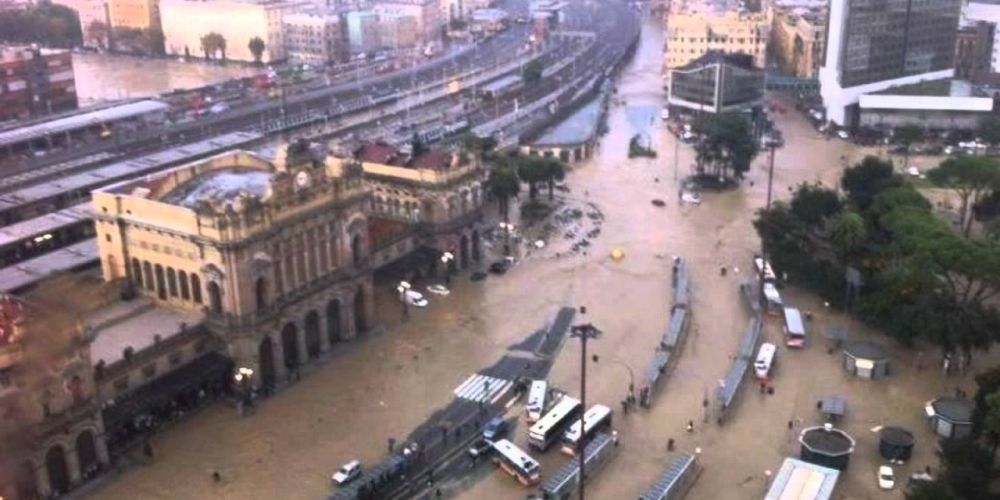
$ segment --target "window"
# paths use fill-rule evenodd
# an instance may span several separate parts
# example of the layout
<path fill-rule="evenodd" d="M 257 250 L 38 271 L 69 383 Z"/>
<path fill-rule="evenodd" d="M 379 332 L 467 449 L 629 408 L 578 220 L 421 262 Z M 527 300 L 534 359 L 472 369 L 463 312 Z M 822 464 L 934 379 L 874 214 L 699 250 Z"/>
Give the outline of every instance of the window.
<path fill-rule="evenodd" d="M 177 278 L 175 270 L 172 267 L 167 269 L 167 281 L 170 297 L 178 297 Z"/>
<path fill-rule="evenodd" d="M 200 279 L 196 274 L 191 274 L 191 280 L 192 298 L 195 303 L 202 304 L 202 292 L 201 288 Z"/>
<path fill-rule="evenodd" d="M 155 364 L 151 364 L 147 365 L 142 368 L 142 373 L 145 378 L 149 379 L 156 375 L 156 368 Z"/>
<path fill-rule="evenodd" d="M 106 234 L 105 236 L 106 242 L 111 242 L 112 239 L 110 234 Z"/>
<path fill-rule="evenodd" d="M 188 277 L 187 273 L 183 271 L 178 271 L 178 278 L 180 291 L 180 295 L 183 300 L 190 300 L 189 286 Z"/>

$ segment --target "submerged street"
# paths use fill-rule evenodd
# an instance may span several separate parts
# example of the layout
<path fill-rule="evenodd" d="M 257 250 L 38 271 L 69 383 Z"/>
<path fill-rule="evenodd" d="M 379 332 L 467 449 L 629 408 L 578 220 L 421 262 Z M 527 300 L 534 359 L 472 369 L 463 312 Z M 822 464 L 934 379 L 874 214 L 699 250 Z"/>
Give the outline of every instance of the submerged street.
<path fill-rule="evenodd" d="M 755 211 L 766 203 L 767 154 L 760 155 L 743 186 L 729 192 L 703 193 L 701 205 L 678 205 L 680 181 L 690 170 L 695 156 L 689 145 L 680 145 L 675 166 L 675 139 L 658 119 L 664 100 L 661 74 L 662 26 L 647 16 L 638 51 L 617 82 L 604 136 L 593 158 L 573 166 L 566 179 L 567 192 L 556 192 L 559 203 L 601 216 L 581 224 L 585 231 L 601 228 L 583 252 L 571 252 L 566 226 L 541 236 L 542 227 L 521 227 L 532 240 L 538 235 L 548 244 L 527 254 L 508 274 L 471 282 L 466 271 L 452 279 L 450 296 L 431 295 L 428 309 L 411 308 L 408 321 L 401 322 L 400 306 L 390 285 L 378 289 L 379 328 L 356 341 L 336 346 L 328 362 L 258 406 L 254 414 L 240 419 L 232 407 L 219 403 L 153 436 L 154 461 L 112 475 L 90 491 L 98 498 L 317 499 L 331 493 L 330 474 L 351 458 L 372 466 L 386 457 L 387 438 L 402 439 L 453 398 L 453 390 L 478 371 L 495 363 L 508 349 L 551 320 L 561 306 L 588 308 L 575 322 L 591 322 L 604 333 L 587 347 L 599 360 L 588 365 L 587 405 L 602 403 L 612 408 L 621 444 L 617 458 L 587 484 L 589 499 L 638 498 L 670 462 L 667 439 L 675 438 L 678 451 L 701 450 L 702 473 L 687 499 L 742 499 L 762 496 L 767 486 L 765 470 L 776 471 L 784 456 L 798 456 L 797 431 L 821 421 L 814 402 L 833 393 L 847 398 L 849 411 L 841 426 L 859 441 L 850 467 L 839 483 L 839 494 L 857 499 L 877 494 L 874 473 L 879 460 L 874 426 L 893 424 L 910 428 L 918 438 L 913 461 L 897 469 L 898 478 L 934 463 L 933 437 L 922 418 L 923 402 L 961 387 L 973 393 L 972 380 L 925 372 L 915 381 L 915 352 L 892 348 L 895 365 L 888 381 L 850 380 L 841 368 L 839 351 L 829 355 L 822 333 L 828 325 L 845 325 L 852 339 L 875 335 L 841 314 L 828 313 L 816 297 L 788 287 L 782 291 L 786 303 L 812 313 L 810 346 L 800 352 L 778 347 L 773 396 L 760 395 L 749 380 L 722 425 L 703 421 L 702 399 L 714 399 L 719 380 L 725 375 L 749 317 L 737 287 L 750 278 L 751 257 L 760 244 L 751 224 Z M 844 142 L 821 138 L 801 115 L 791 111 L 774 117 L 788 144 L 777 153 L 774 176 L 774 199 L 788 199 L 790 188 L 804 181 L 836 185 L 845 161 L 855 161 L 864 153 Z M 671 262 L 674 255 L 687 259 L 691 266 L 693 322 L 678 358 L 648 410 L 620 413 L 632 373 L 637 387 L 669 318 Z M 446 496 L 455 498 L 523 498 L 531 492 L 484 460 L 464 478 L 439 484 Z M 548 377 L 551 386 L 579 396 L 579 344 L 568 338 Z M 658 159 L 627 159 L 628 142 L 634 134 L 649 135 Z M 543 479 L 569 460 L 554 449 L 534 456 L 541 462 Z M 519 447 L 527 442 L 522 405 L 514 404 L 507 416 L 519 418 L 511 434 Z M 767 317 L 762 340 L 781 344 L 780 319 Z M 497 243 L 478 266 L 484 268 L 501 253 Z M 608 255 L 619 247 L 626 257 L 616 262 Z M 689 419 L 695 423 L 694 433 L 684 430 Z M 652 199 L 666 200 L 666 207 L 653 206 Z"/>

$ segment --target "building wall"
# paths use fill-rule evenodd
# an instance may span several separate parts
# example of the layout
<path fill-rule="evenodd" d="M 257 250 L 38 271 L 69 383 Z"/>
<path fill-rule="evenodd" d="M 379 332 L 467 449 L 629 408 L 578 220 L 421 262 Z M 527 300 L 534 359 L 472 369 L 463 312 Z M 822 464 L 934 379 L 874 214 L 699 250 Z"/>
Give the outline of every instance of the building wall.
<path fill-rule="evenodd" d="M 83 37 L 83 45 L 89 47 L 108 47 L 108 42 L 106 38 L 96 36 L 91 32 L 90 27 L 94 22 L 102 23 L 106 26 L 111 26 L 110 15 L 110 7 L 107 1 L 103 0 L 57 0 L 52 3 L 66 6 L 74 10 L 78 13 L 80 26 Z"/>
<path fill-rule="evenodd" d="M 160 17 L 159 4 L 158 0 L 108 0 L 111 26 L 115 28 L 120 28 L 147 29 L 160 27 Z"/>
<path fill-rule="evenodd" d="M 297 13 L 285 16 L 283 22 L 284 38 L 288 58 L 293 60 L 318 64 L 322 64 L 341 60 L 346 53 L 346 38 L 339 16 L 332 14 L 315 14 Z"/>
<path fill-rule="evenodd" d="M 964 12 L 967 19 L 973 21 L 981 21 L 993 26 L 993 36 L 994 36 L 990 53 L 990 68 L 992 73 L 1000 73 L 1000 30 L 996 29 L 998 23 L 1000 23 L 1000 4 L 988 1 L 980 1 L 972 0 L 967 5 Z"/>
<path fill-rule="evenodd" d="M 380 2 L 372 7 L 373 12 L 381 16 L 404 17 L 408 16 L 416 19 L 418 32 L 423 43 L 435 40 L 440 37 L 443 20 L 438 2 L 434 0 L 390 0 Z"/>
<path fill-rule="evenodd" d="M 72 66 L 72 56 L 68 51 L 43 49 L 37 51 L 26 47 L 7 47 L 0 49 L 0 121 L 38 116 L 74 109 L 78 106 L 75 88 L 75 79 Z"/>
<path fill-rule="evenodd" d="M 979 22 L 958 30 L 956 39 L 955 56 L 955 76 L 959 78 L 973 80 L 987 75 L 990 70 L 994 26 L 985 22 Z"/>
<path fill-rule="evenodd" d="M 379 19 L 378 15 L 370 11 L 357 11 L 348 13 L 347 18 L 348 30 L 347 28 L 349 49 L 352 54 L 361 53 L 368 53 L 376 50 L 382 46 L 381 35 L 381 29 L 379 25 Z"/>
<path fill-rule="evenodd" d="M 770 41 L 771 54 L 775 57 L 775 61 L 784 73 L 800 78 L 816 78 L 823 60 L 825 35 L 825 13 L 817 12 L 812 19 L 782 11 L 774 15 Z"/>
<path fill-rule="evenodd" d="M 766 51 L 770 30 L 770 23 L 765 16 L 758 14 L 741 14 L 727 12 L 721 15 L 695 14 L 679 14 L 671 15 L 667 26 L 666 49 L 664 65 L 667 70 L 683 66 L 712 50 L 728 53 L 741 53 L 753 56 L 755 65 L 763 69 L 766 63 Z"/>
<path fill-rule="evenodd" d="M 284 12 L 307 6 L 308 2 L 298 1 L 255 3 L 225 0 L 203 2 L 188 0 L 163 0 L 160 7 L 167 54 L 183 55 L 186 47 L 194 57 L 202 55 L 201 38 L 208 33 L 215 32 L 221 34 L 226 40 L 226 58 L 233 60 L 253 62 L 253 56 L 248 47 L 249 41 L 256 36 L 265 41 L 265 51 L 261 60 L 266 63 L 286 58 L 282 29 L 282 16 Z"/>
<path fill-rule="evenodd" d="M 380 39 L 383 46 L 387 48 L 406 48 L 415 46 L 421 41 L 421 37 L 418 19 L 412 16 L 404 15 L 387 15 L 380 15 L 379 23 L 380 31 Z"/>

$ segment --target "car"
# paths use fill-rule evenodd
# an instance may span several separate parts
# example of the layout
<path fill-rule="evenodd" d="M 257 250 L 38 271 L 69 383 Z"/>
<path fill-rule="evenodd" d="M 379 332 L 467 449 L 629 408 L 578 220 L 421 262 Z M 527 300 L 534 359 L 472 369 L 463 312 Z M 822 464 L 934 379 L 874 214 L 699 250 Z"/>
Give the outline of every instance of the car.
<path fill-rule="evenodd" d="M 485 279 L 486 279 L 487 275 L 488 274 L 482 271 L 476 271 L 472 273 L 471 272 L 470 279 L 472 281 L 481 281 Z"/>
<path fill-rule="evenodd" d="M 511 265 L 505 260 L 493 262 L 488 268 L 489 272 L 495 274 L 501 275 L 506 273 Z"/>
<path fill-rule="evenodd" d="M 332 479 L 333 482 L 339 485 L 344 485 L 361 476 L 362 466 L 360 460 L 352 460 L 341 467 L 337 472 L 333 474 Z"/>
<path fill-rule="evenodd" d="M 891 466 L 883 465 L 878 468 L 877 476 L 879 488 L 883 490 L 890 490 L 894 488 L 895 484 L 895 479 L 894 472 Z"/>
<path fill-rule="evenodd" d="M 838 137 L 844 140 L 845 140 L 849 139 L 850 135 L 849 134 L 846 130 L 841 130 L 837 132 Z"/>
<path fill-rule="evenodd" d="M 435 284 L 429 285 L 426 288 L 428 292 L 438 295 L 446 296 L 450 294 L 450 290 L 443 285 L 439 284 Z"/>
<path fill-rule="evenodd" d="M 684 191 L 681 198 L 684 203 L 698 205 L 701 203 L 701 199 L 700 195 L 696 192 Z"/>
<path fill-rule="evenodd" d="M 489 453 L 493 448 L 493 442 L 485 438 L 481 438 L 476 440 L 469 449 L 468 454 L 472 457 L 477 458 L 485 455 Z"/>
<path fill-rule="evenodd" d="M 408 305 L 420 308 L 427 307 L 429 301 L 419 292 L 411 290 L 408 290 L 404 293 L 403 298 L 404 302 Z"/>
<path fill-rule="evenodd" d="M 492 418 L 484 427 L 483 432 L 483 438 L 492 441 L 494 441 L 505 435 L 508 429 L 508 422 L 500 416 Z"/>

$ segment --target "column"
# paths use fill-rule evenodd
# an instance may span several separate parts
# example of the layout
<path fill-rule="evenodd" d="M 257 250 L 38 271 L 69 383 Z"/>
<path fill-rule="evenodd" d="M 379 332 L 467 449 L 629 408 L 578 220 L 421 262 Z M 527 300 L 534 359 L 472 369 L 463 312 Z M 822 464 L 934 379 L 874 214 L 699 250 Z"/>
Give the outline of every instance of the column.
<path fill-rule="evenodd" d="M 275 375 L 276 382 L 287 381 L 287 371 L 284 360 L 283 344 L 282 343 L 280 333 L 268 335 L 272 343 Z"/>
<path fill-rule="evenodd" d="M 342 331 L 341 338 L 345 340 L 350 340 L 356 338 L 358 332 L 356 330 L 356 323 L 354 315 L 354 296 L 352 293 L 347 301 L 341 301 L 341 322 L 342 326 L 341 333 Z"/>
<path fill-rule="evenodd" d="M 331 347 L 328 331 L 327 319 L 325 305 L 325 301 L 317 311 L 319 316 L 320 349 L 321 353 L 327 353 Z"/>
<path fill-rule="evenodd" d="M 81 484 L 81 474 L 78 455 L 75 446 L 71 449 L 68 442 L 66 447 L 64 447 L 65 457 L 71 485 L 75 486 Z"/>
<path fill-rule="evenodd" d="M 308 354 L 307 341 L 305 329 L 305 324 L 304 320 L 296 320 L 297 330 L 296 328 L 297 336 L 297 345 L 299 356 L 299 362 L 300 366 L 305 366 L 310 362 L 310 358 Z"/>

